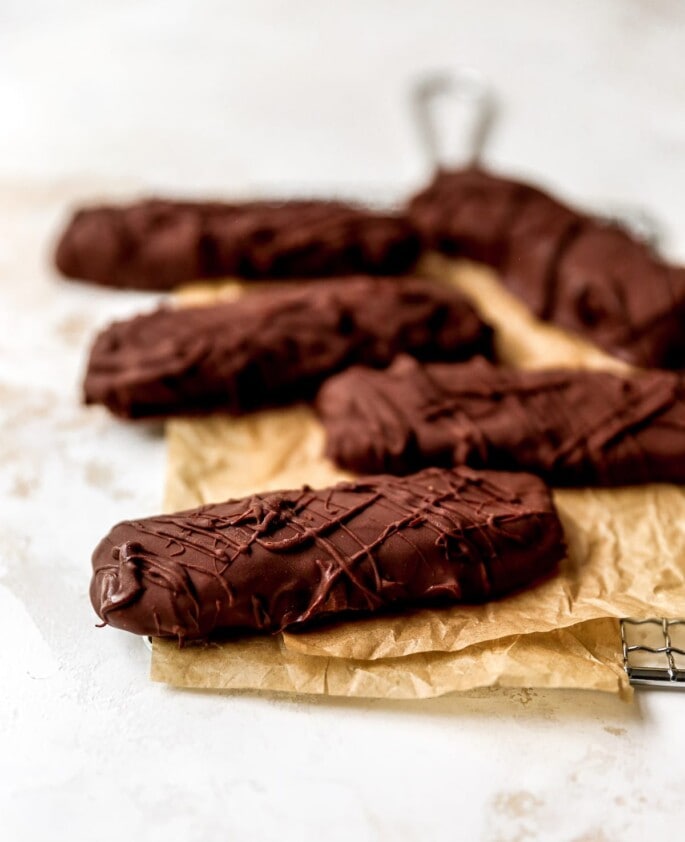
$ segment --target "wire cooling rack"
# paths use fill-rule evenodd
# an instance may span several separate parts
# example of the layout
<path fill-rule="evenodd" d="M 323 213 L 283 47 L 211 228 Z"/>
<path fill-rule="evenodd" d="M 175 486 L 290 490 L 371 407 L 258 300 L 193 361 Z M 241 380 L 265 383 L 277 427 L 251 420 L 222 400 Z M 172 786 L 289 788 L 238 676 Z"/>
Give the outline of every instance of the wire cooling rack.
<path fill-rule="evenodd" d="M 456 136 L 461 146 L 461 163 L 477 164 L 482 157 L 484 147 L 496 116 L 497 104 L 487 80 L 473 68 L 459 67 L 448 72 L 428 74 L 418 79 L 412 90 L 413 118 L 423 145 L 426 162 L 434 167 L 449 164 L 444 152 L 445 144 L 451 146 Z M 685 619 L 654 618 L 643 620 L 624 618 L 620 622 L 623 665 L 631 684 L 685 689 Z M 660 237 L 660 225 L 642 208 L 613 207 L 604 209 L 600 215 L 631 230 L 636 235 L 656 246 Z M 446 132 L 444 116 L 437 108 L 445 99 L 451 100 L 452 117 L 457 119 L 456 132 Z"/>
<path fill-rule="evenodd" d="M 685 620 L 680 619 L 653 618 L 641 620 L 626 618 L 621 620 L 620 625 L 624 668 L 631 684 L 665 687 L 673 689 L 685 689 Z"/>
<path fill-rule="evenodd" d="M 423 146 L 427 164 L 434 166 L 447 163 L 444 158 L 445 126 L 440 124 L 436 107 L 440 98 L 446 96 L 462 107 L 462 113 L 455 116 L 462 121 L 457 127 L 456 134 L 461 140 L 461 164 L 478 164 L 496 115 L 496 103 L 486 79 L 472 67 L 459 67 L 447 73 L 428 74 L 418 79 L 411 92 L 413 118 Z M 653 686 L 671 689 L 685 689 L 685 619 L 650 618 L 646 619 L 623 618 L 619 621 L 623 666 L 632 686 Z M 660 227 L 651 215 L 640 208 L 610 207 L 602 215 L 616 223 L 623 224 L 637 236 L 655 245 L 660 237 Z M 381 207 L 393 204 L 384 194 L 376 202 Z M 152 652 L 152 637 L 144 636 L 142 642 Z"/>

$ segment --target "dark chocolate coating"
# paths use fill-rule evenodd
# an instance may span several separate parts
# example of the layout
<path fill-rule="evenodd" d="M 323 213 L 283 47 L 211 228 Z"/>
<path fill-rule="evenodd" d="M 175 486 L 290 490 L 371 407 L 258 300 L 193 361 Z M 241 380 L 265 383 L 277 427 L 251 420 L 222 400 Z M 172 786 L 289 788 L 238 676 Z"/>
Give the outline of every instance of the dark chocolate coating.
<path fill-rule="evenodd" d="M 402 350 L 425 359 L 464 359 L 479 353 L 490 356 L 492 349 L 492 332 L 460 294 L 442 285 L 419 279 L 384 279 L 359 277 L 323 281 L 296 288 L 276 288 L 250 293 L 233 302 L 208 306 L 160 310 L 109 326 L 97 337 L 91 352 L 84 385 L 86 403 L 102 403 L 119 416 L 130 418 L 223 410 L 234 414 L 309 399 L 326 377 L 355 363 L 384 367 Z"/>
<path fill-rule="evenodd" d="M 252 202 L 240 204 L 148 200 L 125 206 L 98 206 L 77 211 L 61 236 L 56 253 L 56 265 L 64 275 L 109 286 L 140 289 L 165 290 L 194 279 L 236 276 L 244 278 L 313 278 L 359 273 L 389 275 L 407 272 L 419 257 L 420 239 L 404 217 L 331 201 Z"/>
<path fill-rule="evenodd" d="M 428 465 L 461 465 L 535 472 L 553 485 L 617 485 L 656 482 L 685 483 L 685 387 L 680 376 L 658 370 L 627 378 L 603 372 L 571 370 L 522 371 L 499 368 L 481 359 L 462 364 L 423 364 L 403 355 L 383 372 L 355 366 L 324 383 L 316 403 L 327 432 L 327 454 L 342 466 L 353 471 L 407 473 Z"/>
<path fill-rule="evenodd" d="M 489 263 L 498 269 L 506 286 L 523 299 L 539 318 L 555 322 L 590 339 L 605 350 L 639 367 L 685 368 L 685 268 L 671 266 L 659 258 L 648 245 L 619 228 L 567 207 L 530 185 L 505 179 L 476 169 L 437 173 L 433 183 L 410 202 L 409 216 L 419 230 L 427 247 Z"/>
<path fill-rule="evenodd" d="M 419 232 L 426 247 L 498 266 L 505 256 L 508 232 L 523 198 L 531 188 L 521 183 L 496 176 L 476 168 L 452 171 L 439 171 L 432 182 L 411 200 L 408 207 L 408 216 Z"/>
<path fill-rule="evenodd" d="M 272 632 L 318 620 L 440 601 L 479 602 L 500 596 L 550 572 L 564 554 L 563 532 L 548 489 L 538 478 L 526 475 L 460 470 L 429 469 L 406 479 L 384 476 L 364 478 L 318 491 L 307 489 L 261 494 L 176 514 L 119 523 L 94 551 L 91 599 L 95 610 L 105 623 L 134 633 L 190 639 L 233 630 Z"/>

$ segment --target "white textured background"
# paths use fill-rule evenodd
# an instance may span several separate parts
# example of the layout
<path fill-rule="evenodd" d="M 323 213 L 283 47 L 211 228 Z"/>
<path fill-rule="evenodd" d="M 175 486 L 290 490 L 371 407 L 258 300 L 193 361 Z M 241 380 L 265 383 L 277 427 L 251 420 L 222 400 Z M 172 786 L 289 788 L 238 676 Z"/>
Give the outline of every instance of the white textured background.
<path fill-rule="evenodd" d="M 86 595 L 90 549 L 115 520 L 158 510 L 164 473 L 160 433 L 129 428 L 78 406 L 78 384 L 87 341 L 99 324 L 145 306 L 152 298 L 98 290 L 58 281 L 48 265 L 49 245 L 69 204 L 86 197 L 142 191 L 240 193 L 252 190 L 404 190 L 426 174 L 407 110 L 407 86 L 417 72 L 467 63 L 489 76 L 500 98 L 502 112 L 487 155 L 495 166 L 535 176 L 581 202 L 644 205 L 665 224 L 667 250 L 685 257 L 685 3 L 680 0 L 463 0 L 183 2 L 0 0 L 0 840 L 22 840 L 371 840 L 573 840 L 577 842 L 679 838 L 684 820 L 683 696 L 641 692 L 635 707 L 591 695 L 519 691 L 417 704 L 316 701 L 178 692 L 147 682 L 148 655 L 136 638 L 96 628 Z"/>

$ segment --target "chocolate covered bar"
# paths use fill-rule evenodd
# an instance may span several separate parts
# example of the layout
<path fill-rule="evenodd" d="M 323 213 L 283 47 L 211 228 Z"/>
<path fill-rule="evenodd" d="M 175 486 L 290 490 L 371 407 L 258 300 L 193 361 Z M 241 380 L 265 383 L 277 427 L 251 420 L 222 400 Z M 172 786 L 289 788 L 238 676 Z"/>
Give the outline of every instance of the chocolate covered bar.
<path fill-rule="evenodd" d="M 426 247 L 490 264 L 498 270 L 505 285 L 524 300 L 538 318 L 551 321 L 588 338 L 607 351 L 638 367 L 685 368 L 685 268 L 672 266 L 660 259 L 649 245 L 636 239 L 629 232 L 566 206 L 532 186 L 493 175 L 478 169 L 438 172 L 433 182 L 409 203 L 409 216 L 421 234 Z"/>
<path fill-rule="evenodd" d="M 86 403 L 103 404 L 119 417 L 134 418 L 221 410 L 236 414 L 311 398 L 324 378 L 355 363 L 376 366 L 386 366 L 398 352 L 407 352 L 424 359 L 464 359 L 479 353 L 489 356 L 492 351 L 492 332 L 460 294 L 440 284 L 414 278 L 401 280 L 358 277 L 316 282 L 299 288 L 276 288 L 246 294 L 237 301 L 209 306 L 159 310 L 111 325 L 97 337 L 92 349 L 84 383 Z"/>
<path fill-rule="evenodd" d="M 229 631 L 273 632 L 307 623 L 441 601 L 480 602 L 498 597 L 549 573 L 564 554 L 563 532 L 548 489 L 538 478 L 524 474 L 481 472 L 463 468 L 451 470 L 429 469 L 410 477 L 375 476 L 317 491 L 307 489 L 260 494 L 175 514 L 120 523 L 100 542 L 94 553 L 91 599 L 96 612 L 106 624 L 138 634 L 193 639 Z"/>
<path fill-rule="evenodd" d="M 535 472 L 553 485 L 615 485 L 660 482 L 685 483 L 685 386 L 681 377 L 669 372 L 653 371 L 629 378 L 602 372 L 571 370 L 522 371 L 499 368 L 481 359 L 462 364 L 422 364 L 404 355 L 382 372 L 356 366 L 324 383 L 316 403 L 327 432 L 327 454 L 345 468 L 361 473 L 381 471 L 404 474 L 428 465 L 458 465 Z"/>
<path fill-rule="evenodd" d="M 62 235 L 56 251 L 56 266 L 67 276 L 113 287 L 164 290 L 198 278 L 240 277 L 250 279 L 324 277 L 359 273 L 389 275 L 407 272 L 417 260 L 420 246 L 418 236 L 404 217 L 331 201 L 252 202 L 239 204 L 149 200 L 125 206 L 99 206 L 77 210 Z"/>

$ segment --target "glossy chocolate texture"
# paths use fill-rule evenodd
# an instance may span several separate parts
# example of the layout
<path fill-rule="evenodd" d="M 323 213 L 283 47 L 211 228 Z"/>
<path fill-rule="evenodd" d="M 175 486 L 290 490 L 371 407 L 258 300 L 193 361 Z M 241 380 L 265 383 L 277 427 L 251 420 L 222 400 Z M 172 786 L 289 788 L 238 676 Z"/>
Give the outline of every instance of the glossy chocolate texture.
<path fill-rule="evenodd" d="M 567 206 L 528 184 L 503 178 L 478 169 L 439 172 L 431 184 L 409 203 L 409 217 L 421 233 L 425 247 L 487 263 L 497 268 L 505 285 L 522 298 L 539 318 L 553 322 L 585 336 L 610 353 L 640 367 L 685 368 L 685 269 L 665 263 L 649 246 L 622 229 Z"/>
<path fill-rule="evenodd" d="M 130 632 L 188 640 L 229 632 L 272 632 L 320 621 L 438 602 L 479 602 L 501 596 L 551 572 L 564 553 L 563 532 L 548 489 L 538 478 L 528 475 L 460 470 L 429 469 L 409 477 L 375 476 L 313 492 L 310 488 L 261 494 L 180 513 L 120 523 L 99 543 L 94 553 L 91 600 L 103 622 Z"/>
<path fill-rule="evenodd" d="M 323 384 L 316 403 L 327 432 L 327 454 L 345 468 L 360 472 L 409 473 L 427 465 L 458 465 L 535 472 L 553 485 L 608 486 L 655 482 L 685 483 L 685 386 L 680 375 L 656 370 L 628 378 L 607 373 L 575 370 L 522 371 L 495 367 L 481 358 L 462 364 L 422 364 L 404 355 L 382 372 L 354 366 Z"/>
<path fill-rule="evenodd" d="M 327 201 L 254 202 L 235 204 L 215 202 L 187 202 L 151 199 L 124 206 L 97 206 L 76 211 L 58 242 L 55 259 L 58 269 L 67 276 L 113 287 L 158 290 L 166 290 L 194 279 L 232 277 L 251 279 L 302 279 L 361 273 L 389 275 L 410 271 L 419 254 L 419 238 L 405 218 L 339 202 Z"/>
<path fill-rule="evenodd" d="M 426 359 L 465 359 L 477 354 L 492 354 L 492 333 L 461 294 L 443 285 L 415 278 L 389 279 L 355 277 L 316 282 L 298 287 L 275 287 L 246 294 L 236 301 L 208 306 L 160 310 L 111 325 L 96 338 L 90 356 L 84 386 L 86 403 L 106 405 L 116 415 L 127 418 L 200 413 L 221 410 L 234 414 L 311 399 L 324 378 L 353 364 L 385 366 L 401 351 Z"/>

